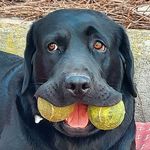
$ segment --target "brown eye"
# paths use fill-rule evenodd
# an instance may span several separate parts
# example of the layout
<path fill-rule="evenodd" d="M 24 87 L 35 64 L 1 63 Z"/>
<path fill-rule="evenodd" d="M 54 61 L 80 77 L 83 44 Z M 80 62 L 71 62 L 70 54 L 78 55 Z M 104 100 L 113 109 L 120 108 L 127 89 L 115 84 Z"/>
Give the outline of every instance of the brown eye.
<path fill-rule="evenodd" d="M 96 41 L 93 46 L 93 48 L 97 50 L 98 51 L 105 52 L 106 48 L 104 44 L 99 41 Z"/>
<path fill-rule="evenodd" d="M 48 44 L 48 49 L 50 52 L 53 51 L 57 50 L 58 48 L 57 44 L 53 43 L 49 43 L 51 44 Z"/>

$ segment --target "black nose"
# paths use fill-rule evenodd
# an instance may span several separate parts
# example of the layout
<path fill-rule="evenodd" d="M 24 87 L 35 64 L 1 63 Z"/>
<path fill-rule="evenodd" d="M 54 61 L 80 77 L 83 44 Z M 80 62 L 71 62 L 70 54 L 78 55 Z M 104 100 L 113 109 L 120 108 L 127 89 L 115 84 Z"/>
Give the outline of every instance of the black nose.
<path fill-rule="evenodd" d="M 65 88 L 71 93 L 77 96 L 80 96 L 84 94 L 90 89 L 90 85 L 91 81 L 89 77 L 87 76 L 77 75 L 79 76 L 70 76 L 66 78 L 65 83 Z"/>

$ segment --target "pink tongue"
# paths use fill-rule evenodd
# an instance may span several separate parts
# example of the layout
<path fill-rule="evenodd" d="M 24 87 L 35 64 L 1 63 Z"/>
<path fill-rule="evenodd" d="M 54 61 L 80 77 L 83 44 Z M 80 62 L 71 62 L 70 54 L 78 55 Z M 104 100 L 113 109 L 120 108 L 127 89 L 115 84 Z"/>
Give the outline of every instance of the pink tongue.
<path fill-rule="evenodd" d="M 76 104 L 74 110 L 66 120 L 65 120 L 67 124 L 73 128 L 85 128 L 87 125 L 89 120 L 88 119 L 87 109 L 87 105 L 81 104 L 77 103 L 79 104 Z"/>

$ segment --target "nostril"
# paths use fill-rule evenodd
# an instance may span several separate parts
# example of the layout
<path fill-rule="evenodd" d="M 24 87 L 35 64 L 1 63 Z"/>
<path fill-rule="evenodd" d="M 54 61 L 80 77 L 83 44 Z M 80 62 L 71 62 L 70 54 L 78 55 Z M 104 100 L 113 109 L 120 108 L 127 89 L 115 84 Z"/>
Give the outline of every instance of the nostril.
<path fill-rule="evenodd" d="M 83 83 L 82 88 L 84 90 L 86 90 L 90 88 L 90 84 L 88 83 Z"/>
<path fill-rule="evenodd" d="M 70 89 L 74 91 L 76 89 L 76 85 L 72 83 L 70 83 L 70 87 L 67 89 Z"/>

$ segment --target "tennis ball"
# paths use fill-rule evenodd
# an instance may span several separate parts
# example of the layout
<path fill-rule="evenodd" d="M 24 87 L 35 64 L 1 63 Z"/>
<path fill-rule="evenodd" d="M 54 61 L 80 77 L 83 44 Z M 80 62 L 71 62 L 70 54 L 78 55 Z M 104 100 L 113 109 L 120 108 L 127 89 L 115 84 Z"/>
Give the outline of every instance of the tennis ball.
<path fill-rule="evenodd" d="M 91 106 L 88 107 L 88 111 L 89 119 L 94 126 L 99 129 L 104 130 L 109 130 L 113 129 L 117 127 L 121 124 L 124 119 L 125 113 L 125 109 L 123 101 L 121 101 L 115 105 L 107 107 L 103 107 Z"/>
<path fill-rule="evenodd" d="M 40 113 L 42 117 L 43 117 L 49 121 L 53 122 L 57 122 L 65 120 L 70 114 L 72 111 L 73 113 L 74 105 L 74 104 L 68 106 L 62 107 L 57 107 L 53 105 L 47 101 L 39 97 L 37 102 L 37 106 Z"/>

